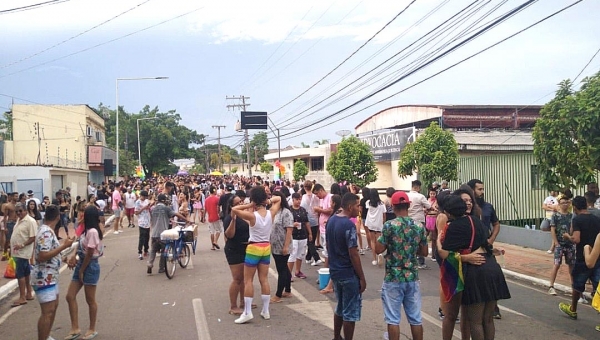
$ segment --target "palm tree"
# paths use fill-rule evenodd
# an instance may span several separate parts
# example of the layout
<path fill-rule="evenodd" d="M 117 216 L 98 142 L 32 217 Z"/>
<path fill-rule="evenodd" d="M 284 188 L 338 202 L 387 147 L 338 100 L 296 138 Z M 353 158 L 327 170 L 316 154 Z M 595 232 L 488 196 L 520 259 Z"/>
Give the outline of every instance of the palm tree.
<path fill-rule="evenodd" d="M 327 139 L 323 139 L 320 141 L 314 141 L 313 143 L 317 145 L 321 145 L 328 144 L 329 142 L 329 140 Z"/>
<path fill-rule="evenodd" d="M 307 144 L 306 144 L 303 142 L 301 142 L 301 147 L 304 148 L 308 148 L 311 146 Z"/>

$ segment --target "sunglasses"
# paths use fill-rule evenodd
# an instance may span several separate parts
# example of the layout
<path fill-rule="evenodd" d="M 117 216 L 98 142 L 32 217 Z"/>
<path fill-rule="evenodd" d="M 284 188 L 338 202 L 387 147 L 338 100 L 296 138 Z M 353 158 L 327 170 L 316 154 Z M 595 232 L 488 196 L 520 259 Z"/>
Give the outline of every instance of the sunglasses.
<path fill-rule="evenodd" d="M 21 209 L 20 209 L 19 210 L 15 210 L 16 213 L 20 213 L 25 211 Z"/>

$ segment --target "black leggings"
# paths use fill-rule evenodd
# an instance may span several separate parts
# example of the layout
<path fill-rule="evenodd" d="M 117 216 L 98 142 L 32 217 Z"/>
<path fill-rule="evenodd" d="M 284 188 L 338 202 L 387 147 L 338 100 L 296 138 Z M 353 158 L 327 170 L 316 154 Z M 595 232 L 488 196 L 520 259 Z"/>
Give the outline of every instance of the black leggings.
<path fill-rule="evenodd" d="M 138 250 L 138 254 L 142 255 L 142 251 L 143 249 L 145 253 L 148 253 L 149 249 L 150 232 L 150 228 L 145 228 L 139 227 L 139 235 Z"/>
<path fill-rule="evenodd" d="M 308 250 L 305 259 L 308 261 L 312 259 L 315 261 L 321 260 L 317 250 L 315 245 L 316 237 L 318 236 L 319 226 L 311 226 L 312 240 L 307 242 Z"/>
<path fill-rule="evenodd" d="M 287 265 L 287 262 L 289 258 L 289 254 L 287 255 L 282 255 L 272 254 L 275 261 L 276 268 L 278 273 L 278 277 L 277 290 L 275 295 L 280 298 L 281 298 L 284 290 L 284 288 L 286 292 L 291 292 L 291 273 Z"/>

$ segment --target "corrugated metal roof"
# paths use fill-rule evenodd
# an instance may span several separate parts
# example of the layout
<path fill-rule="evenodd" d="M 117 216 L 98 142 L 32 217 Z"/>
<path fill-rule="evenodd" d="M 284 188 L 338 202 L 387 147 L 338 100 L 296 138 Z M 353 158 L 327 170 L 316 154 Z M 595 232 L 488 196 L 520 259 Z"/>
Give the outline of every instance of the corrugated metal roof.
<path fill-rule="evenodd" d="M 534 142 L 533 141 L 531 131 L 500 131 L 493 130 L 489 131 L 457 131 L 453 132 L 456 141 L 459 145 L 459 149 L 478 150 L 532 150 Z"/>

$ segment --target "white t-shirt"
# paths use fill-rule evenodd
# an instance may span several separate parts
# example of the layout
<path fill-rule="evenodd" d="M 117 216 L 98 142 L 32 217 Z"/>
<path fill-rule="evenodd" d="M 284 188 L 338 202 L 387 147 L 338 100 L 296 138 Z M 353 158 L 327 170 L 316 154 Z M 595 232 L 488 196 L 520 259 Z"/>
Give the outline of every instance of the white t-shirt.
<path fill-rule="evenodd" d="M 135 194 L 136 193 L 130 192 L 132 193 L 127 192 L 126 194 L 125 192 L 125 208 L 130 209 L 135 208 L 135 203 L 137 198 Z"/>
<path fill-rule="evenodd" d="M 377 207 L 370 206 L 370 201 L 366 201 L 365 204 L 367 208 L 367 215 L 364 222 L 366 227 L 371 231 L 381 232 L 382 230 L 384 220 L 383 217 L 386 211 L 386 208 L 384 204 L 380 202 Z"/>
<path fill-rule="evenodd" d="M 543 203 L 546 205 L 557 205 L 558 203 L 557 198 L 551 195 L 545 199 Z M 552 215 L 553 215 L 554 211 L 545 211 L 546 220 L 547 219 L 551 219 Z"/>
<path fill-rule="evenodd" d="M 432 206 L 424 195 L 418 192 L 411 190 L 407 195 L 411 203 L 408 212 L 409 217 L 413 219 L 414 221 L 423 225 L 425 224 L 425 214 L 424 209 L 428 209 Z"/>

